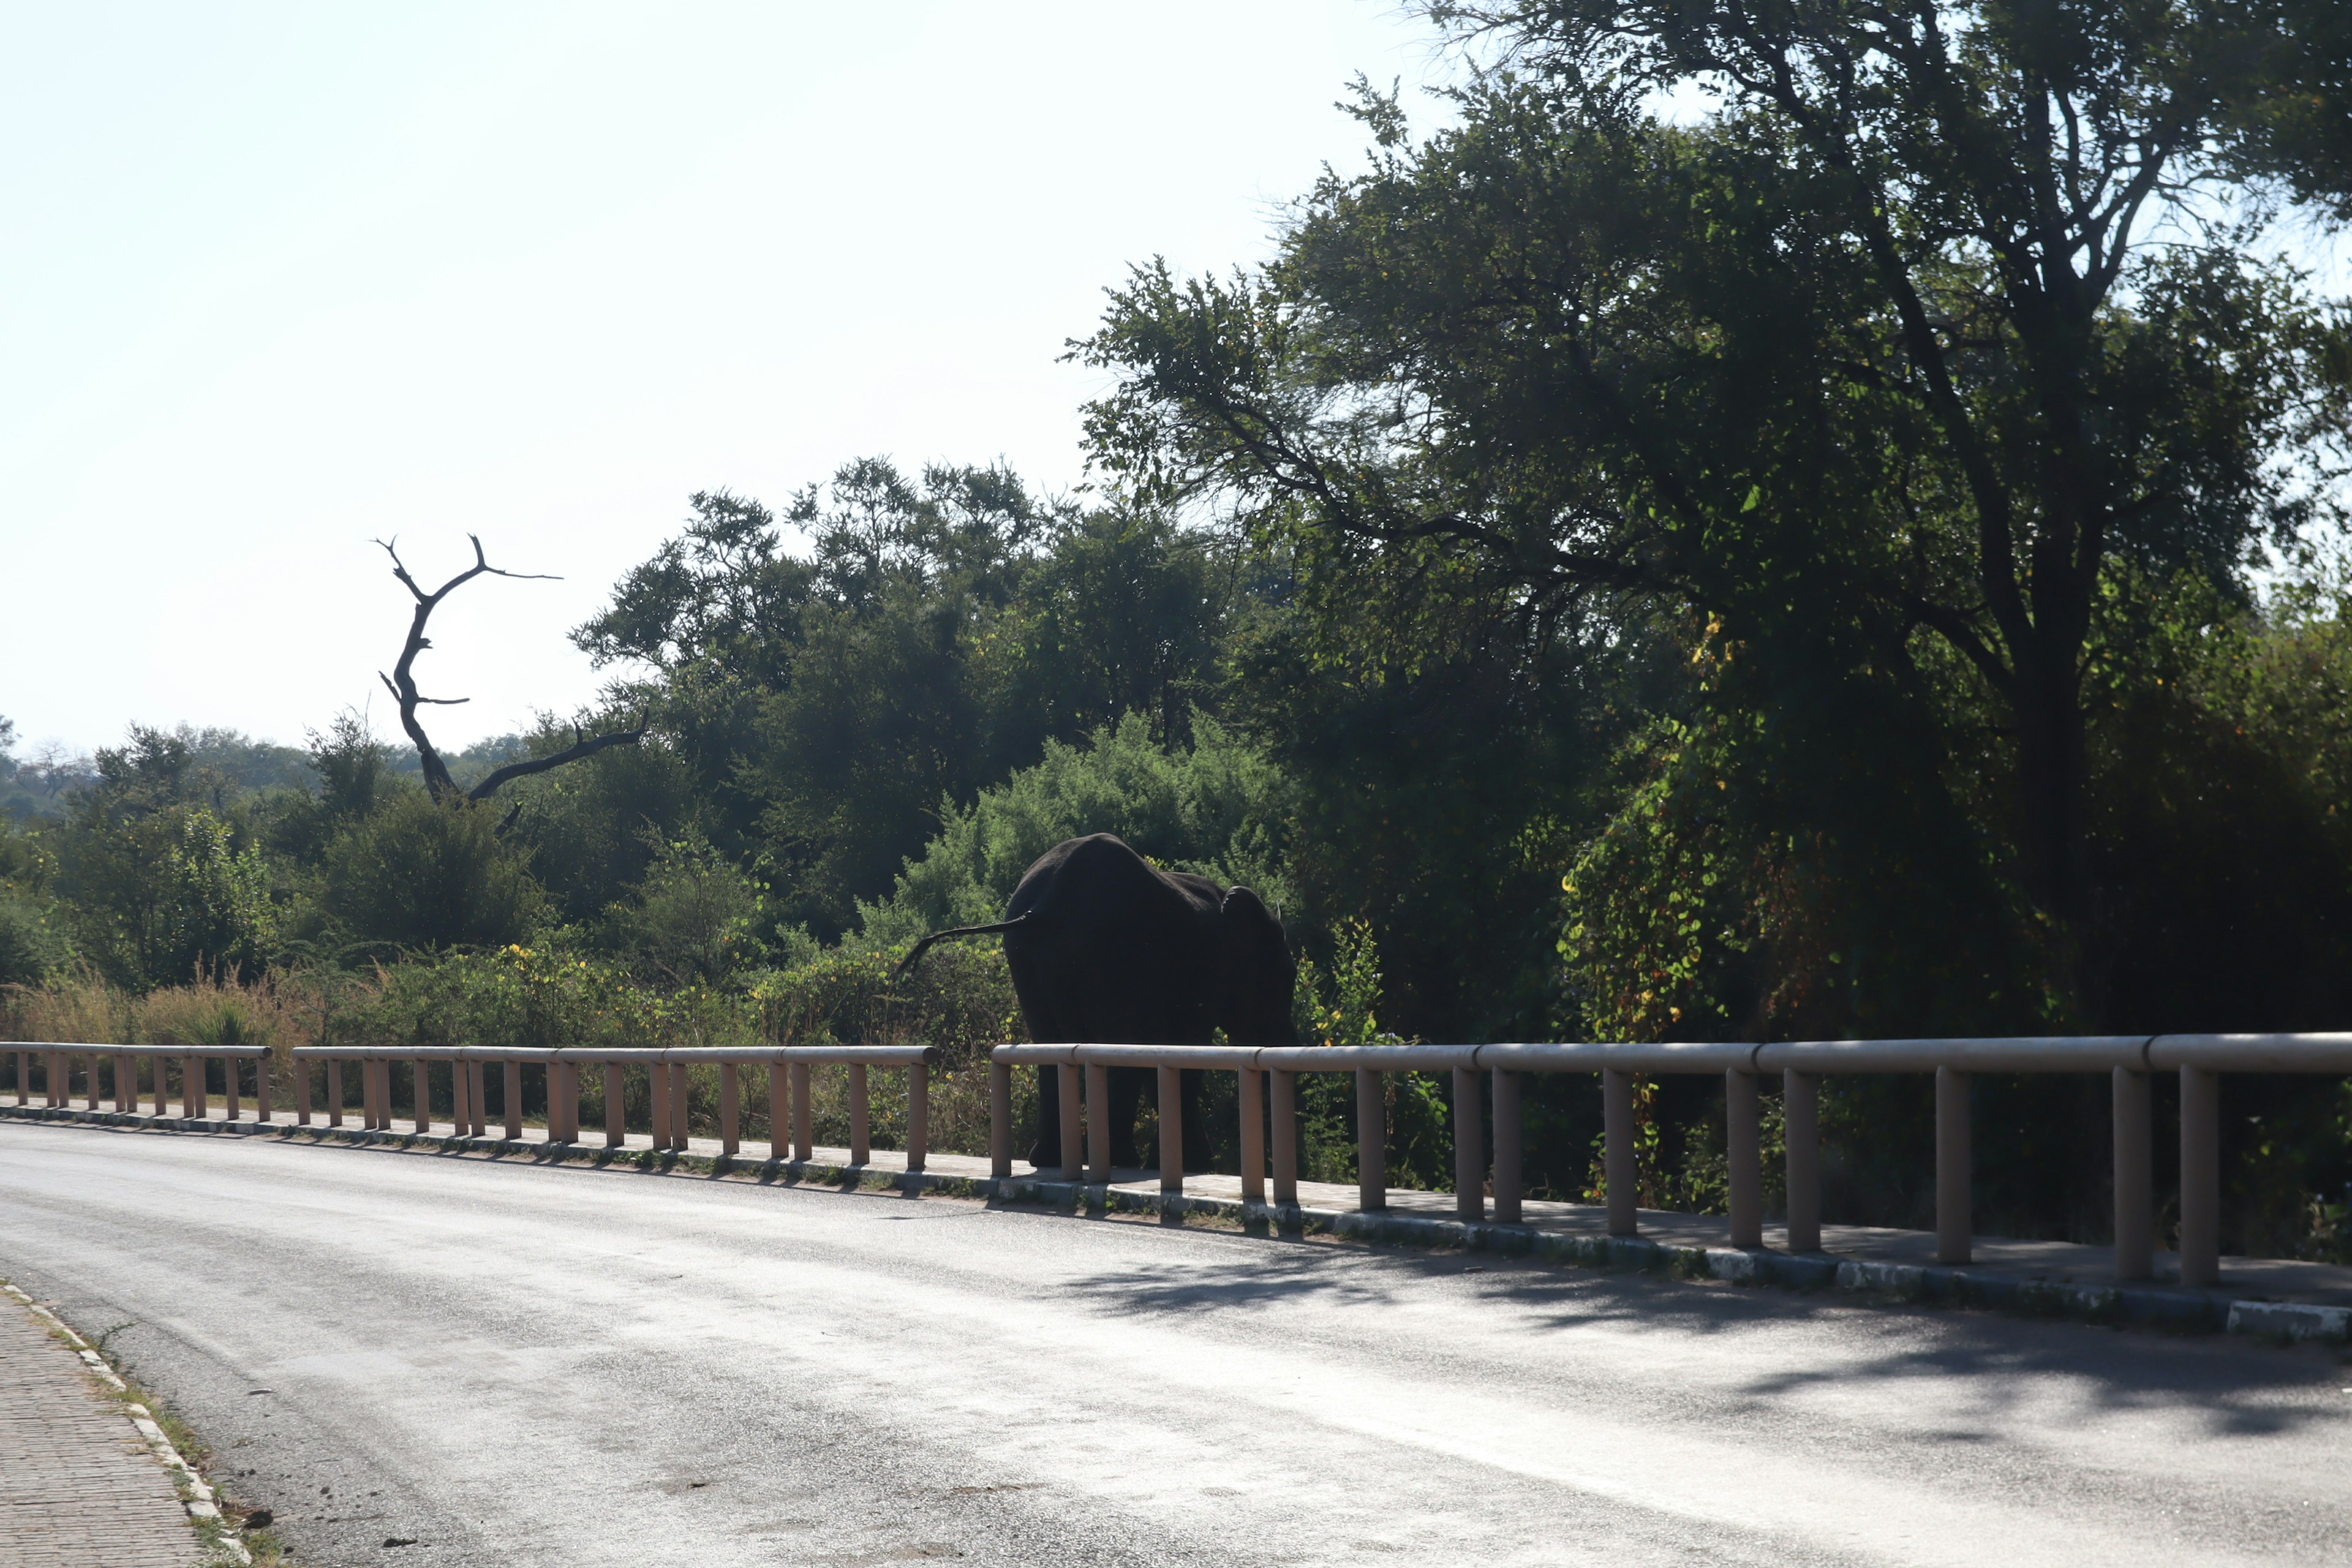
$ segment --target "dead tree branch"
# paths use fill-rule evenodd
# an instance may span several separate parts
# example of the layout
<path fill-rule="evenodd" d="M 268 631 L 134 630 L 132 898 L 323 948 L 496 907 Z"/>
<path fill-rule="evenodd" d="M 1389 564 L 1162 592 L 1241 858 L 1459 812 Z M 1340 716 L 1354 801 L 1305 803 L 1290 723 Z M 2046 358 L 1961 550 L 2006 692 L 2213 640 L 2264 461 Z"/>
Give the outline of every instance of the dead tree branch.
<path fill-rule="evenodd" d="M 469 700 L 429 698 L 420 692 L 414 676 L 415 657 L 434 646 L 426 633 L 431 614 L 453 591 L 472 579 L 486 574 L 521 580 L 561 580 L 550 574 L 520 574 L 489 566 L 479 536 L 468 535 L 476 563 L 428 594 L 414 577 L 397 553 L 396 541 L 375 541 L 394 561 L 394 576 L 409 591 L 415 603 L 411 624 L 401 656 L 391 673 L 379 675 L 397 702 L 402 728 L 416 749 L 428 794 L 437 802 L 457 798 L 461 794 L 418 719 L 418 709 L 425 705 L 459 705 Z M 510 779 L 545 771 L 591 755 L 612 745 L 637 742 L 646 731 L 642 721 L 635 729 L 591 738 L 583 736 L 575 725 L 575 743 L 559 753 L 507 765 L 494 771 L 463 797 L 474 801 L 485 800 Z"/>
<path fill-rule="evenodd" d="M 469 799 L 480 802 L 510 780 L 544 772 L 585 758 L 614 745 L 635 744 L 643 739 L 646 727 L 641 720 L 635 728 L 589 737 L 575 724 L 573 744 L 558 752 L 506 764 L 486 776 L 468 795 Z"/>

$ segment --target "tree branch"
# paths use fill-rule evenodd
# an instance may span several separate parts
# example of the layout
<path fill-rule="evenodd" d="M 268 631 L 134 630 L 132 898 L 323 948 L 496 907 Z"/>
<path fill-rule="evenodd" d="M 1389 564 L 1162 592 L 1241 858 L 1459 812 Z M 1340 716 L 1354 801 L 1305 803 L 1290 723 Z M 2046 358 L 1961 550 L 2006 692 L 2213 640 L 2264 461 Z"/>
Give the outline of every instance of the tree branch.
<path fill-rule="evenodd" d="M 486 574 L 522 580 L 561 580 L 551 575 L 510 572 L 490 566 L 478 536 L 467 535 L 474 548 L 475 563 L 428 594 L 415 579 L 397 553 L 396 541 L 376 540 L 394 563 L 394 576 L 410 592 L 415 606 L 400 658 L 390 673 L 379 676 L 396 700 L 403 730 L 416 748 L 427 792 L 436 802 L 456 798 L 460 794 L 445 763 L 423 728 L 416 710 L 424 705 L 462 705 L 467 699 L 433 699 L 419 692 L 413 668 L 417 656 L 434 646 L 425 633 L 431 614 L 450 593 L 472 579 Z M 509 770 L 501 770 L 490 776 L 500 783 Z M 470 798 L 479 799 L 488 791 L 478 787 Z"/>
<path fill-rule="evenodd" d="M 579 725 L 574 725 L 575 743 L 559 752 L 507 764 L 490 773 L 467 794 L 468 800 L 484 801 L 506 784 L 517 778 L 537 774 L 593 755 L 614 745 L 637 743 L 646 731 L 646 725 L 642 719 L 635 729 L 583 738 Z"/>

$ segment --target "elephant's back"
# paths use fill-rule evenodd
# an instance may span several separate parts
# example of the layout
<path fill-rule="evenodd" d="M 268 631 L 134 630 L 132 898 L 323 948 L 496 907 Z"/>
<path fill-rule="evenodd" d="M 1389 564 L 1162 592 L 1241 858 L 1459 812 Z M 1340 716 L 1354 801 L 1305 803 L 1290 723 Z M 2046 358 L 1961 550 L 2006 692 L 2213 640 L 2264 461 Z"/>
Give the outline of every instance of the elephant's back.
<path fill-rule="evenodd" d="M 1204 879 L 1160 871 L 1114 835 L 1101 834 L 1066 841 L 1037 859 L 1008 901 L 1007 919 L 1024 920 L 1005 939 L 1009 964 L 1035 1037 L 1143 1043 L 1173 1043 L 1207 1037 L 1208 993 L 1216 959 L 1217 889 Z"/>

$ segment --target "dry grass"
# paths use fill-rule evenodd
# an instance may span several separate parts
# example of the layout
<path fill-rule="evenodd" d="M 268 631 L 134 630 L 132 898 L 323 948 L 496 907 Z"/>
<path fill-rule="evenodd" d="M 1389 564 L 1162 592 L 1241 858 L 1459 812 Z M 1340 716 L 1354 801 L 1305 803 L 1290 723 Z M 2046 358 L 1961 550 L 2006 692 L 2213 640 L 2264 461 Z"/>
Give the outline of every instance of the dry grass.
<path fill-rule="evenodd" d="M 0 1037 L 37 1042 L 269 1046 L 273 1094 L 290 1104 L 293 1083 L 290 1048 L 315 1043 L 338 1022 L 348 1034 L 350 1014 L 375 989 L 366 981 L 341 980 L 331 993 L 305 978 L 269 975 L 249 980 L 200 980 L 140 995 L 86 973 L 41 986 L 0 989 Z M 985 1156 L 989 1147 L 990 1112 L 985 1057 L 976 1049 L 956 1051 L 929 1075 L 929 1145 L 937 1152 Z M 812 1131 L 818 1143 L 840 1148 L 848 1142 L 848 1068 L 835 1066 L 811 1068 Z M 900 1068 L 868 1068 L 872 1142 L 880 1150 L 905 1147 L 907 1073 Z M 741 1068 L 741 1134 L 747 1145 L 768 1141 L 769 1069 L 754 1065 Z M 719 1070 L 715 1065 L 691 1068 L 688 1088 L 688 1127 L 698 1134 L 717 1135 L 719 1117 Z M 625 1075 L 628 1124 L 638 1130 L 650 1125 L 649 1088 L 642 1068 Z M 604 1121 L 602 1073 L 582 1074 L 583 1125 L 598 1126 Z M 1015 1129 L 1034 1127 L 1035 1074 L 1014 1074 Z M 526 1079 L 534 1112 L 525 1120 L 544 1125 L 542 1092 L 535 1070 Z M 346 1098 L 356 1101 L 359 1074 L 346 1072 Z M 396 1094 L 405 1103 L 405 1078 Z"/>

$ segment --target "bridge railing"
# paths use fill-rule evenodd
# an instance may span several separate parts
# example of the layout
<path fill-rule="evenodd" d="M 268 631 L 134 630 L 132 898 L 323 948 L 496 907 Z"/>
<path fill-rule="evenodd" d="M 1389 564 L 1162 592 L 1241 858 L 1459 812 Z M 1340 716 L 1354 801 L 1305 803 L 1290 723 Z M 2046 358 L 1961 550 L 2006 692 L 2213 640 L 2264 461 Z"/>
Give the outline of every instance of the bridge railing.
<path fill-rule="evenodd" d="M 174 1064 L 178 1068 L 184 1117 L 210 1118 L 209 1062 L 219 1061 L 224 1083 L 224 1114 L 228 1121 L 241 1120 L 240 1063 L 250 1062 L 257 1117 L 266 1121 L 272 1116 L 267 1046 L 142 1045 L 45 1042 L 0 1042 L 0 1055 L 11 1059 L 15 1104 L 25 1105 L 31 1101 L 31 1070 L 37 1060 L 42 1068 L 44 1105 L 69 1108 L 78 1067 L 83 1080 L 86 1110 L 100 1110 L 102 1089 L 110 1087 L 116 1111 L 136 1115 L 142 1097 L 142 1067 L 146 1065 L 155 1116 L 168 1114 L 168 1077 Z M 100 1082 L 110 1068 L 111 1086 Z"/>
<path fill-rule="evenodd" d="M 687 1150 L 689 1068 L 712 1064 L 719 1068 L 721 1152 L 734 1157 L 742 1147 L 742 1067 L 768 1067 L 770 1158 L 806 1160 L 814 1157 L 810 1068 L 835 1064 L 848 1068 L 849 1163 L 862 1166 L 871 1160 L 871 1068 L 897 1068 L 908 1072 L 906 1169 L 923 1171 L 928 1152 L 929 1070 L 939 1049 L 914 1046 L 753 1047 L 530 1047 L 347 1046 L 294 1047 L 298 1121 L 311 1123 L 314 1069 L 324 1073 L 326 1123 L 341 1126 L 345 1110 L 344 1067 L 352 1063 L 361 1074 L 361 1120 L 366 1128 L 390 1131 L 394 1121 L 394 1072 L 405 1068 L 415 1131 L 430 1131 L 434 1077 L 447 1072 L 455 1130 L 461 1136 L 487 1136 L 488 1076 L 494 1068 L 502 1075 L 501 1133 L 509 1141 L 521 1140 L 526 1068 L 542 1075 L 547 1110 L 544 1142 L 579 1145 L 583 1073 L 601 1074 L 604 1147 L 620 1148 L 625 1144 L 625 1093 L 629 1074 L 642 1072 L 646 1082 L 655 1150 Z"/>
<path fill-rule="evenodd" d="M 1181 1100 L 1176 1075 L 1187 1068 L 1237 1072 L 1243 1200 L 1265 1202 L 1269 1152 L 1275 1205 L 1297 1205 L 1298 1157 L 1296 1078 L 1300 1072 L 1352 1072 L 1357 1077 L 1359 1206 L 1370 1211 L 1386 1207 L 1384 1072 L 1433 1071 L 1452 1073 L 1456 1212 L 1465 1221 L 1486 1218 L 1485 1091 L 1492 1095 L 1494 1219 L 1511 1225 L 1522 1220 L 1520 1079 L 1527 1073 L 1598 1073 L 1603 1092 L 1605 1192 L 1611 1235 L 1637 1234 L 1634 1078 L 1645 1074 L 1724 1075 L 1730 1241 L 1737 1247 L 1761 1247 L 1764 1215 L 1759 1080 L 1769 1072 L 1781 1076 L 1786 1146 L 1787 1247 L 1796 1252 L 1820 1249 L 1819 1081 L 1824 1075 L 1932 1073 L 1936 1083 L 1935 1186 L 1938 1262 L 1968 1263 L 1972 1248 L 1970 1081 L 1974 1074 L 2104 1073 L 2112 1084 L 2116 1274 L 2126 1281 L 2152 1277 L 2155 1246 L 2149 1080 L 2158 1071 L 2178 1074 L 2180 1096 L 2179 1262 L 2184 1284 L 2210 1285 L 2219 1280 L 2220 1151 L 2219 1079 L 2224 1073 L 2352 1074 L 2352 1033 L 2024 1037 L 1643 1045 L 1592 1043 L 1274 1047 L 1006 1045 L 992 1052 L 992 1170 L 1000 1178 L 1012 1174 L 1011 1070 L 1025 1063 L 1055 1068 L 1063 1180 L 1108 1180 L 1108 1068 L 1148 1068 L 1160 1073 L 1160 1186 L 1170 1194 L 1183 1192 Z"/>

